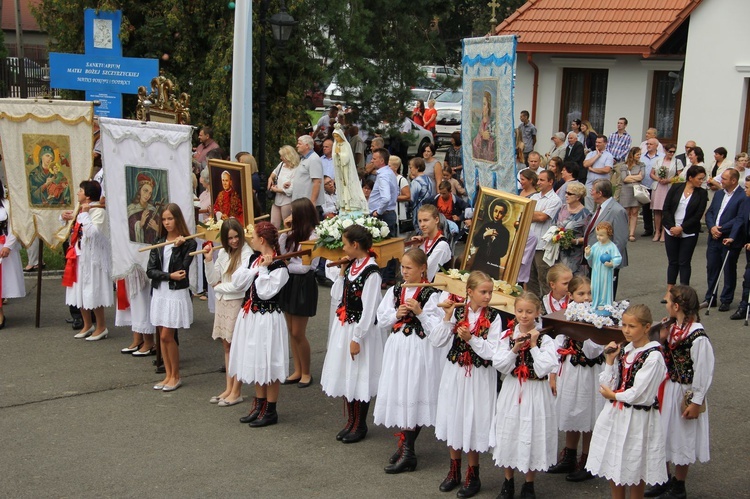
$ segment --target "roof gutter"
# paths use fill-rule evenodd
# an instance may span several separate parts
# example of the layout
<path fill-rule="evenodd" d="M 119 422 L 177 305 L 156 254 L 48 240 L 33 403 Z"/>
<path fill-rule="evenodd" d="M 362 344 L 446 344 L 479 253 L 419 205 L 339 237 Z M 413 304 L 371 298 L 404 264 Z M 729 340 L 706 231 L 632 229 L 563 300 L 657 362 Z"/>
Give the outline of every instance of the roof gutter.
<path fill-rule="evenodd" d="M 533 85 L 533 90 L 531 112 L 531 122 L 536 124 L 536 118 L 537 100 L 539 80 L 539 68 L 533 60 L 533 53 L 528 51 L 527 56 L 527 62 L 532 68 L 534 72 Z"/>

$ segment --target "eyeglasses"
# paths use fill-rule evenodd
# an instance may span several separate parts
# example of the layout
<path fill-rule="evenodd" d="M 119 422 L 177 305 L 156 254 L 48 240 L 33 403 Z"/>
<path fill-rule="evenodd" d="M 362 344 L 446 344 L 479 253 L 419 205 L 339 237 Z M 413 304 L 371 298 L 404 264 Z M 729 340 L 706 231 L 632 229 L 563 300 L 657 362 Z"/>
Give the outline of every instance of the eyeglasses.
<path fill-rule="evenodd" d="M 666 152 L 673 154 L 677 151 L 675 150 L 669 150 Z"/>
<path fill-rule="evenodd" d="M 568 196 L 572 196 L 575 194 L 568 192 L 566 192 L 565 195 Z"/>

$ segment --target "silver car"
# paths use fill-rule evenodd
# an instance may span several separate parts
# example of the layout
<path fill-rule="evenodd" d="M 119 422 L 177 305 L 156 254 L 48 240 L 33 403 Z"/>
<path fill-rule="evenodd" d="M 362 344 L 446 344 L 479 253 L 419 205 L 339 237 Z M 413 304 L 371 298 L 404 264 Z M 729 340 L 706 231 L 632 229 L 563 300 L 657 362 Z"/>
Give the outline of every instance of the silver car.
<path fill-rule="evenodd" d="M 460 131 L 461 127 L 462 93 L 461 89 L 455 90 L 447 90 L 435 99 L 435 108 L 437 111 L 436 134 L 438 147 L 445 144 L 449 144 L 451 136 L 454 131 Z"/>

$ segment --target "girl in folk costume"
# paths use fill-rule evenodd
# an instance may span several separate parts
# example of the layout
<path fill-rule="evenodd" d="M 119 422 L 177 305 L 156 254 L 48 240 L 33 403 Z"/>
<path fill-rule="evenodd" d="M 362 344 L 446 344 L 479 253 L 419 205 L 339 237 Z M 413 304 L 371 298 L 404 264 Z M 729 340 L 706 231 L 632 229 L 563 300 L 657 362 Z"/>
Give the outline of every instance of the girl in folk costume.
<path fill-rule="evenodd" d="M 549 336 L 540 334 L 536 327 L 536 321 L 541 312 L 542 304 L 533 293 L 526 292 L 516 298 L 514 306 L 517 324 L 504 332 L 492 361 L 495 369 L 506 376 L 497 400 L 496 417 L 494 426 L 496 439 L 493 457 L 496 465 L 504 468 L 505 479 L 498 499 L 510 499 L 514 498 L 514 468 L 525 474 L 525 482 L 521 490 L 520 498 L 534 498 L 534 480 L 536 472 L 545 470 L 554 463 L 557 452 L 557 421 L 554 398 L 547 382 L 548 375 L 556 371 L 558 364 L 554 342 Z"/>
<path fill-rule="evenodd" d="M 457 493 L 457 497 L 472 497 L 480 491 L 481 483 L 479 476 L 479 453 L 487 451 L 491 445 L 491 426 L 494 415 L 497 379 L 496 373 L 491 369 L 492 359 L 502 328 L 500 313 L 488 306 L 494 289 L 492 279 L 484 272 L 472 271 L 467 281 L 467 297 L 465 307 L 449 299 L 439 305 L 445 308 L 444 320 L 430 332 L 429 339 L 438 348 L 451 343 L 440 381 L 435 432 L 437 438 L 445 441 L 449 447 L 451 462 L 449 474 L 438 488 L 444 492 L 451 491 L 461 483 L 461 452 L 467 452 L 469 464 L 465 481 Z"/>
<path fill-rule="evenodd" d="M 250 246 L 246 242 L 244 229 L 237 219 L 231 218 L 223 222 L 220 233 L 222 248 L 218 250 L 218 256 L 214 262 L 213 246 L 210 242 L 206 244 L 207 252 L 204 258 L 206 276 L 208 285 L 213 288 L 216 299 L 216 308 L 212 338 L 221 340 L 223 346 L 225 365 L 228 372 L 230 352 L 234 329 L 242 305 L 244 294 L 244 290 L 235 286 L 232 282 L 232 276 L 235 270 L 248 266 L 252 253 Z M 241 394 L 241 382 L 227 373 L 225 390 L 217 396 L 211 397 L 209 403 L 216 403 L 221 407 L 234 405 L 243 401 Z"/>
<path fill-rule="evenodd" d="M 166 236 L 161 237 L 157 243 L 166 242 L 170 244 L 151 250 L 147 267 L 147 275 L 151 280 L 152 293 L 150 310 L 151 322 L 156 326 L 159 337 L 161 351 L 166 373 L 164 380 L 154 385 L 153 389 L 168 392 L 176 390 L 182 385 L 179 369 L 179 347 L 175 340 L 176 329 L 188 329 L 193 321 L 193 310 L 189 290 L 188 270 L 193 259 L 189 254 L 196 249 L 197 243 L 191 239 L 184 239 L 190 234 L 179 205 L 170 202 L 162 212 L 162 225 Z"/>
<path fill-rule="evenodd" d="M 390 460 L 390 465 L 385 468 L 386 473 L 393 474 L 416 469 L 415 441 L 422 427 L 435 425 L 439 383 L 438 373 L 442 362 L 437 351 L 426 337 L 433 330 L 444 314 L 438 307 L 440 291 L 432 287 L 406 287 L 398 283 L 387 291 L 378 308 L 378 325 L 391 330 L 383 351 L 383 365 L 374 412 L 374 422 L 389 427 L 396 426 L 401 428 L 399 448 Z M 426 282 L 427 258 L 422 249 L 410 249 L 401 259 L 401 269 L 405 283 L 415 283 Z"/>
<path fill-rule="evenodd" d="M 287 326 L 280 307 L 281 292 L 290 277 L 284 260 L 273 260 L 279 253 L 278 232 L 275 226 L 269 222 L 255 223 L 251 246 L 255 253 L 250 257 L 249 266 L 237 269 L 232 276 L 232 283 L 235 288 L 245 290 L 245 300 L 235 324 L 229 359 L 228 374 L 243 382 L 255 385 L 255 397 L 250 413 L 239 420 L 243 423 L 248 423 L 252 427 L 263 427 L 275 424 L 279 421 L 276 409 L 280 384 L 286 377 L 288 370 L 288 349 Z"/>
<path fill-rule="evenodd" d="M 3 299 L 10 298 L 25 297 L 25 287 L 20 255 L 16 237 L 13 235 L 10 218 L 9 205 L 5 197 L 5 189 L 1 180 L 0 182 L 0 263 L 0 273 L 3 275 L 0 278 L 1 292 L 0 301 L 0 330 L 5 327 L 6 320 L 2 304 Z"/>
<path fill-rule="evenodd" d="M 657 395 L 666 373 L 666 367 L 659 343 L 649 339 L 649 332 L 652 322 L 652 314 L 646 305 L 631 305 L 624 313 L 621 321 L 623 334 L 628 343 L 623 347 L 612 341 L 605 350 L 605 367 L 600 376 L 600 392 L 608 401 L 597 419 L 592 436 L 591 447 L 586 467 L 593 474 L 609 479 L 612 497 L 624 499 L 630 487 L 630 498 L 643 497 L 645 484 L 663 483 L 667 480 L 663 431 L 660 419 Z"/>
<path fill-rule="evenodd" d="M 282 384 L 298 384 L 298 388 L 308 388 L 312 383 L 310 368 L 311 358 L 309 342 L 306 337 L 306 328 L 310 317 L 315 316 L 317 311 L 318 289 L 315 274 L 319 259 L 314 257 L 310 265 L 303 265 L 301 257 L 294 257 L 288 262 L 289 281 L 282 291 L 281 306 L 285 316 L 291 339 L 291 347 L 294 366 L 294 372 Z M 308 197 L 296 199 L 291 204 L 292 214 L 291 231 L 280 235 L 280 246 L 284 254 L 301 250 L 300 242 L 317 238 L 314 229 L 318 222 L 317 210 Z"/>
<path fill-rule="evenodd" d="M 435 276 L 440 267 L 451 261 L 452 257 L 452 253 L 448 241 L 439 229 L 440 217 L 440 213 L 435 205 L 426 204 L 419 207 L 417 219 L 422 235 L 413 237 L 412 240 L 422 241 L 418 247 L 424 251 L 428 258 L 427 276 L 428 282 L 433 282 Z"/>
<path fill-rule="evenodd" d="M 321 379 L 322 390 L 330 397 L 344 397 L 348 410 L 348 420 L 345 427 L 336 435 L 336 439 L 345 443 L 355 443 L 365 438 L 368 430 L 366 421 L 370 400 L 376 394 L 382 366 L 383 338 L 376 316 L 381 297 L 380 293 L 381 279 L 378 266 L 371 252 L 372 236 L 364 227 L 353 225 L 343 230 L 343 250 L 350 262 L 341 265 L 340 274 L 331 289 L 331 313 L 333 317 Z"/>
<path fill-rule="evenodd" d="M 543 313 L 549 314 L 566 309 L 569 299 L 568 286 L 573 277 L 572 271 L 565 264 L 559 263 L 552 266 L 547 273 L 547 280 L 550 288 L 550 292 L 542 297 Z"/>
<path fill-rule="evenodd" d="M 581 341 L 572 339 L 564 335 L 557 335 L 555 341 L 561 364 L 557 374 L 550 374 L 550 385 L 556 397 L 556 405 L 558 416 L 558 429 L 565 432 L 565 447 L 559 461 L 547 471 L 551 473 L 567 473 L 566 481 L 577 482 L 594 478 L 585 468 L 592 432 L 597 417 L 604 405 L 604 398 L 598 395 L 599 376 L 603 368 L 603 347 L 589 340 Z M 588 278 L 578 275 L 569 282 L 569 291 L 571 300 L 576 303 L 591 302 L 591 286 Z M 576 469 L 577 448 L 582 433 L 583 437 L 581 458 Z"/>
<path fill-rule="evenodd" d="M 651 488 L 646 492 L 645 497 L 686 498 L 685 483 L 689 466 L 697 460 L 706 463 L 709 459 L 709 429 L 708 414 L 705 408 L 705 398 L 712 381 L 714 365 L 714 356 L 712 346 L 698 317 L 699 299 L 694 289 L 679 284 L 668 291 L 666 308 L 670 318 L 676 319 L 675 324 L 661 332 L 666 335 L 664 350 L 668 378 L 665 384 L 660 416 L 666 442 L 666 461 L 675 465 L 675 476 L 666 483 Z"/>
<path fill-rule="evenodd" d="M 110 277 L 111 251 L 108 221 L 104 208 L 99 202 L 101 195 L 101 186 L 97 181 L 82 181 L 77 195 L 80 209 L 72 229 L 70 244 L 66 257 L 67 261 L 62 284 L 67 287 L 66 294 L 66 304 L 75 306 L 81 309 L 84 324 L 82 329 L 74 338 L 86 338 L 88 342 L 106 338 L 108 334 L 103 308 L 113 305 L 112 281 Z M 72 212 L 64 212 L 63 219 L 72 220 Z M 96 316 L 96 326 L 92 325 L 91 311 Z"/>

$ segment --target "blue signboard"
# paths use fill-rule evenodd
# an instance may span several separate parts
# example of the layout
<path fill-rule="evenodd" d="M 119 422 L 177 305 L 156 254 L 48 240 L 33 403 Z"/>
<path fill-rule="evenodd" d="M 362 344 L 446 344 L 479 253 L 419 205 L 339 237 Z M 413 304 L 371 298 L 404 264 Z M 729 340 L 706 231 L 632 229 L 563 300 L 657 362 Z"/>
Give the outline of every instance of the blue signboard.
<path fill-rule="evenodd" d="M 159 75 L 158 59 L 126 58 L 122 56 L 122 48 L 119 36 L 122 17 L 121 11 L 109 12 L 85 9 L 85 54 L 50 53 L 50 87 L 86 91 L 87 100 L 97 100 L 101 102 L 100 106 L 95 107 L 95 115 L 122 118 L 122 102 L 121 93 L 136 94 L 140 85 L 149 88 L 151 80 Z"/>

